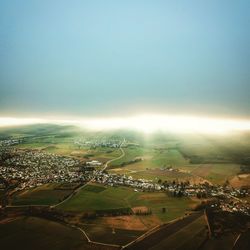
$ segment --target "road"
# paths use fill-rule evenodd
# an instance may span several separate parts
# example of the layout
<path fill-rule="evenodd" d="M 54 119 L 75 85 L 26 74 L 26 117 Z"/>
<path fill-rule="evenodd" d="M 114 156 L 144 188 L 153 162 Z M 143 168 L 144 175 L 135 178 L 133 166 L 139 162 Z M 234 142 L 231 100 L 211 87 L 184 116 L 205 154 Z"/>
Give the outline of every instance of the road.
<path fill-rule="evenodd" d="M 66 202 L 79 192 L 80 190 L 89 184 L 95 179 L 96 175 L 92 175 L 94 176 L 89 181 L 72 192 L 67 198 L 60 202 L 54 205 L 53 205 L 49 207 L 54 208 Z M 122 143 L 120 145 L 119 150 L 121 151 L 121 155 L 116 158 L 110 160 L 106 162 L 102 170 L 100 171 L 103 171 L 107 169 L 110 163 L 112 163 L 112 162 L 120 159 L 124 157 L 125 155 L 125 153 L 122 147 L 122 146 L 125 142 L 125 138 Z"/>
<path fill-rule="evenodd" d="M 124 157 L 125 155 L 125 153 L 122 147 L 122 146 L 125 142 L 125 138 L 122 143 L 121 143 L 119 148 L 122 154 L 118 157 L 110 160 L 106 162 L 104 168 L 101 170 L 104 171 L 106 169 L 111 162 L 118 160 Z"/>

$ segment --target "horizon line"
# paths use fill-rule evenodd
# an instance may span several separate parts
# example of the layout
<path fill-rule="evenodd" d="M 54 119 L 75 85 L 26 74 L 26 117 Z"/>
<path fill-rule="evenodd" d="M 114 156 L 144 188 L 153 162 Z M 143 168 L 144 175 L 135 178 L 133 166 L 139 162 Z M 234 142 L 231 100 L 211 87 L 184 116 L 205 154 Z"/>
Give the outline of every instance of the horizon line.
<path fill-rule="evenodd" d="M 215 118 L 203 116 L 185 115 L 150 114 L 139 114 L 141 115 L 136 115 L 124 117 L 119 117 L 117 116 L 105 118 L 92 118 L 82 117 L 69 119 L 61 118 L 47 118 L 25 117 L 21 118 L 15 117 L 0 117 L 0 127 L 5 127 L 25 125 L 40 124 L 74 125 L 83 128 L 94 130 L 107 130 L 130 129 L 141 131 L 145 133 L 150 133 L 158 131 L 182 133 L 194 133 L 217 134 L 223 134 L 236 131 L 250 131 L 250 119 Z"/>

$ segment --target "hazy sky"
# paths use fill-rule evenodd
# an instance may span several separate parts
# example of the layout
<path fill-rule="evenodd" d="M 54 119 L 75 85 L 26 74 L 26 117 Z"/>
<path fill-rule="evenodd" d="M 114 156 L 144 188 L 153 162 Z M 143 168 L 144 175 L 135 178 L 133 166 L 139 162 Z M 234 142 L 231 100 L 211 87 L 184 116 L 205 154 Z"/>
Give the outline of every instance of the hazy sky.
<path fill-rule="evenodd" d="M 174 113 L 196 113 L 250 117 L 250 0 L 174 0 L 170 1 L 164 0 L 112 0 L 67 1 L 57 0 L 0 0 L 0 116 L 13 115 L 32 115 L 36 116 L 52 114 L 66 115 L 93 116 L 117 115 L 141 112 Z"/>

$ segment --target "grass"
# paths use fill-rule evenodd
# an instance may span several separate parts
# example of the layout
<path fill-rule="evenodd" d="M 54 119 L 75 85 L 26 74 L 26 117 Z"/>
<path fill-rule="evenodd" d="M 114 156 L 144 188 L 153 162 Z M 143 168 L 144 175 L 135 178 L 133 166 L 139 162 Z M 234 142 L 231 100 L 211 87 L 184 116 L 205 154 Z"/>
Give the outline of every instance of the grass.
<path fill-rule="evenodd" d="M 186 181 L 192 179 L 192 177 L 190 174 L 186 173 L 173 171 L 169 171 L 157 169 L 152 169 L 154 170 L 146 170 L 129 172 L 125 173 L 129 176 L 131 176 L 135 179 L 144 179 L 151 180 L 154 182 L 158 182 L 158 180 L 167 181 L 171 181 L 175 180 L 182 181 Z"/>
<path fill-rule="evenodd" d="M 166 193 L 162 192 L 156 192 L 150 193 L 144 192 L 146 193 L 135 193 L 131 196 L 128 199 L 128 201 L 131 206 L 131 207 L 144 206 L 149 208 L 152 210 L 152 214 L 157 216 L 162 222 L 165 222 L 170 221 L 178 217 L 182 216 L 186 213 L 187 209 L 189 209 L 196 203 L 190 199 L 185 197 L 180 198 L 176 198 L 168 196 Z M 166 213 L 162 213 L 162 208 L 166 208 Z"/>
<path fill-rule="evenodd" d="M 117 160 L 112 162 L 112 163 L 109 165 L 113 167 L 115 166 L 119 166 L 125 163 L 127 163 L 134 160 L 135 158 L 139 158 L 143 156 L 144 152 L 145 149 L 141 147 L 132 146 L 132 147 L 125 148 L 123 149 L 125 154 L 125 156 L 120 159 Z"/>
<path fill-rule="evenodd" d="M 90 149 L 89 147 L 85 147 L 81 146 L 81 149 L 73 143 L 73 138 L 57 138 L 51 137 L 47 138 L 41 137 L 43 138 L 31 138 L 24 143 L 15 146 L 18 148 L 23 149 L 34 149 L 41 150 L 47 153 L 52 153 L 60 155 L 71 156 L 78 157 L 87 160 L 93 160 L 91 159 L 99 160 L 105 162 L 111 159 L 118 157 L 120 154 L 120 150 L 111 148 L 98 147 L 94 149 Z"/>
<path fill-rule="evenodd" d="M 33 149 L 42 150 L 43 152 L 71 156 L 69 155 L 79 156 L 83 156 L 87 151 L 87 149 L 80 149 L 80 150 L 75 146 L 71 140 L 65 141 L 65 139 L 56 139 L 52 138 L 48 141 L 43 141 L 36 139 L 31 141 L 31 140 L 25 143 L 17 145 L 16 147 L 18 148 L 29 149 Z"/>
<path fill-rule="evenodd" d="M 240 165 L 236 164 L 201 164 L 194 167 L 192 167 L 191 174 L 197 175 L 202 177 L 215 184 L 221 184 L 225 183 L 226 180 L 230 180 L 232 178 L 240 172 Z"/>
<path fill-rule="evenodd" d="M 126 167 L 110 170 L 111 173 L 124 174 L 131 176 L 136 179 L 147 179 L 156 182 L 160 179 L 163 181 L 174 181 L 172 180 L 184 181 L 188 180 L 191 181 L 196 179 L 196 177 L 200 177 L 214 184 L 220 184 L 220 185 L 224 184 L 226 180 L 230 180 L 237 175 L 240 171 L 240 165 L 231 163 L 197 164 L 193 164 L 183 165 L 178 168 L 183 171 L 178 172 L 174 171 L 168 171 L 155 168 L 154 169 L 146 168 L 147 165 L 142 165 L 145 163 L 141 162 L 131 165 L 127 165 Z"/>
<path fill-rule="evenodd" d="M 88 149 L 87 153 L 82 156 L 89 160 L 96 159 L 94 160 L 99 160 L 103 162 L 105 162 L 109 160 L 117 157 L 120 156 L 121 153 L 119 149 L 108 148 L 104 147 L 98 147 L 94 149 Z"/>
<path fill-rule="evenodd" d="M 106 188 L 102 186 L 96 185 L 88 185 L 85 187 L 85 191 L 97 193 L 99 193 L 105 190 Z"/>
<path fill-rule="evenodd" d="M 97 187 L 92 185 L 88 185 L 82 189 L 78 194 L 74 196 L 68 201 L 59 206 L 59 208 L 69 211 L 81 212 L 84 211 L 91 211 L 111 209 L 127 208 L 129 206 L 126 202 L 122 197 L 126 196 L 130 193 L 132 192 L 132 191 L 125 188 L 119 187 L 118 188 L 108 187 L 104 190 L 100 192 L 93 192 L 93 190 L 97 190 Z"/>
<path fill-rule="evenodd" d="M 131 148 L 126 148 L 124 149 L 125 155 L 124 157 L 116 161 L 112 162 L 111 166 L 115 166 L 118 167 L 122 166 L 124 169 L 136 171 L 150 169 L 166 167 L 176 167 L 188 164 L 188 160 L 184 159 L 182 155 L 178 150 L 174 149 L 161 148 L 147 147 L 141 148 L 143 147 L 129 147 Z M 128 163 L 136 159 L 136 158 L 140 158 L 143 160 L 130 164 L 126 164 Z"/>
<path fill-rule="evenodd" d="M 123 209 L 130 208 L 140 206 L 145 206 L 151 209 L 154 215 L 158 217 L 162 222 L 169 221 L 176 218 L 176 217 L 183 216 L 188 208 L 190 208 L 196 203 L 187 197 L 179 198 L 169 197 L 166 193 L 160 192 L 134 192 L 133 188 L 121 187 L 108 187 L 104 190 L 100 192 L 92 192 L 97 188 L 92 185 L 88 185 L 80 191 L 77 195 L 73 196 L 70 200 L 65 203 L 61 204 L 58 208 L 69 211 L 77 212 L 92 211 L 125 208 Z M 165 207 L 167 211 L 166 213 L 162 213 L 162 208 Z"/>
<path fill-rule="evenodd" d="M 170 166 L 174 167 L 179 166 L 186 164 L 187 164 L 187 162 L 180 153 L 180 152 L 175 149 L 163 149 L 156 151 L 151 161 L 153 167 L 154 166 L 159 167 L 166 166 Z"/>
<path fill-rule="evenodd" d="M 12 198 L 12 202 L 11 200 L 12 205 L 51 205 L 55 204 L 59 202 L 72 192 L 72 190 L 66 189 L 55 189 L 61 185 L 57 184 L 46 184 L 41 186 L 27 190 L 22 191 L 16 193 Z"/>
<path fill-rule="evenodd" d="M 24 217 L 26 218 L 20 218 L 14 221 L 10 222 L 6 224 L 0 224 L 0 235 L 1 249 L 24 249 L 31 250 L 35 249 L 40 250 L 46 249 L 51 250 L 84 249 L 88 248 L 84 248 L 86 244 L 80 231 L 65 226 L 58 223 L 39 218 L 29 217 L 30 218 Z"/>

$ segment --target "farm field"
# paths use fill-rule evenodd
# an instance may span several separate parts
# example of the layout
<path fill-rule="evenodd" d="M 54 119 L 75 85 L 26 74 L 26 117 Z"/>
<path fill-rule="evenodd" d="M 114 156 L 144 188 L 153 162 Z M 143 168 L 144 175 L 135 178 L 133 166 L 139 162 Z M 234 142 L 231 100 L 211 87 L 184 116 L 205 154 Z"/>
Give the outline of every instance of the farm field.
<path fill-rule="evenodd" d="M 134 170 L 130 170 L 118 168 L 111 171 L 111 173 L 122 174 L 124 174 L 128 176 L 132 176 L 135 179 L 145 179 L 150 180 L 157 183 L 159 181 L 171 181 L 169 182 L 176 181 L 184 181 L 197 182 L 197 184 L 200 180 L 200 178 L 196 177 L 191 174 L 187 172 L 175 171 L 170 171 L 163 169 L 158 169 L 138 170 L 139 171 Z"/>
<path fill-rule="evenodd" d="M 229 181 L 230 185 L 236 188 L 238 188 L 244 186 L 248 186 L 250 182 L 250 174 L 240 174 L 236 175 Z"/>
<path fill-rule="evenodd" d="M 86 241 L 83 236 L 79 230 L 70 228 L 65 226 L 58 223 L 47 220 L 33 217 L 22 217 L 8 223 L 4 224 L 0 224 L 0 235 L 1 249 L 21 249 L 34 250 L 32 249 L 42 250 L 46 249 L 49 250 L 53 250 L 84 249 L 88 249 L 88 246 L 86 245 Z"/>
<path fill-rule="evenodd" d="M 89 161 L 90 160 L 94 160 L 92 159 L 98 160 L 103 163 L 107 161 L 120 156 L 121 154 L 120 150 L 118 149 L 109 148 L 101 147 L 97 147 L 93 149 L 92 148 L 87 150 L 83 155 L 83 157 L 84 159 Z"/>
<path fill-rule="evenodd" d="M 15 193 L 12 197 L 11 204 L 14 205 L 51 205 L 55 204 L 59 202 L 69 195 L 73 190 L 72 187 L 64 188 L 63 189 L 61 184 L 46 184 L 41 186 L 27 190 L 22 191 Z"/>
<path fill-rule="evenodd" d="M 58 207 L 64 210 L 77 212 L 88 211 L 93 211 L 107 209 L 112 209 L 127 208 L 128 204 L 124 198 L 134 192 L 130 189 L 120 187 L 116 188 L 110 187 L 106 187 L 100 188 L 103 186 L 97 185 L 87 185 L 69 200 Z"/>
<path fill-rule="evenodd" d="M 97 192 L 95 185 L 89 185 L 84 188 L 76 195 L 66 202 L 60 205 L 58 208 L 68 211 L 77 212 L 92 211 L 96 211 L 112 209 L 131 209 L 134 207 L 146 207 L 152 210 L 152 215 L 156 216 L 158 221 L 163 222 L 169 221 L 185 214 L 185 212 L 197 203 L 188 198 L 183 197 L 181 198 L 177 198 L 169 197 L 166 193 L 158 192 L 149 193 L 147 192 L 135 192 L 132 188 L 122 187 L 105 187 L 105 189 Z M 162 209 L 164 206 L 166 209 L 166 213 L 162 213 Z M 147 215 L 143 217 L 147 221 Z M 152 219 L 149 215 L 148 219 Z"/>
<path fill-rule="evenodd" d="M 183 167 L 182 169 L 189 171 L 190 174 L 195 176 L 199 176 L 205 179 L 214 184 L 218 184 L 222 185 L 223 184 L 228 180 L 229 181 L 240 172 L 240 165 L 238 164 L 228 164 L 224 163 L 226 164 L 200 164 Z"/>
<path fill-rule="evenodd" d="M 129 230 L 127 229 L 115 228 L 111 225 L 108 225 L 96 223 L 92 223 L 90 224 L 81 225 L 81 226 L 87 234 L 89 238 L 93 241 L 100 242 L 107 244 L 121 245 L 125 245 L 134 240 L 144 233 L 146 232 L 144 231 L 133 229 Z"/>
<path fill-rule="evenodd" d="M 177 150 L 173 149 L 169 149 L 165 148 L 163 149 L 148 147 L 144 148 L 140 147 L 137 147 L 133 148 L 126 148 L 124 149 L 125 155 L 123 158 L 113 162 L 112 165 L 114 167 L 122 167 L 129 170 L 142 170 L 158 168 L 169 167 L 176 167 L 188 164 L 188 161 L 183 158 L 183 157 Z M 141 160 L 136 162 L 135 162 L 131 164 L 130 161 L 131 162 L 138 158 Z"/>
<path fill-rule="evenodd" d="M 248 177 L 243 175 L 239 175 L 240 171 L 240 164 L 227 163 L 195 164 L 180 165 L 179 167 L 173 166 L 173 169 L 177 168 L 181 171 L 169 171 L 163 168 L 157 168 L 151 169 L 149 168 L 145 169 L 145 166 L 143 166 L 143 162 L 141 162 L 110 170 L 111 173 L 124 174 L 132 177 L 136 179 L 147 179 L 156 182 L 160 179 L 160 180 L 165 181 L 171 181 L 175 180 L 180 181 L 189 181 L 192 183 L 197 183 L 207 181 L 214 184 L 224 184 L 227 180 L 231 183 L 236 187 L 238 187 L 248 183 Z M 141 164 L 143 167 L 140 167 Z"/>
<path fill-rule="evenodd" d="M 36 125 L 32 126 L 25 126 L 17 128 L 0 128 L 0 138 L 14 138 L 25 137 L 24 141 L 14 147 L 21 148 L 41 150 L 48 153 L 52 153 L 74 157 L 79 159 L 83 162 L 93 160 L 98 160 L 104 163 L 119 156 L 121 152 L 117 149 L 106 147 L 97 147 L 81 146 L 74 144 L 74 140 L 86 136 L 95 140 L 99 138 L 119 138 L 121 141 L 124 137 L 127 142 L 127 146 L 123 148 L 125 156 L 111 163 L 108 170 L 111 173 L 116 173 L 130 175 L 135 178 L 142 178 L 152 180 L 156 182 L 160 179 L 170 181 L 176 180 L 183 181 L 187 180 L 195 182 L 199 182 L 203 179 L 214 184 L 222 184 L 228 181 L 237 187 L 245 185 L 248 180 L 237 176 L 240 172 L 241 161 L 245 161 L 249 154 L 250 146 L 247 135 L 234 135 L 230 137 L 225 136 L 221 137 L 194 135 L 176 135 L 158 134 L 145 136 L 139 133 L 123 131 L 115 132 L 103 132 L 95 133 L 78 129 L 78 128 L 71 126 L 41 125 Z M 161 171 L 167 167 L 176 168 L 185 171 L 177 172 L 169 172 Z"/>
<path fill-rule="evenodd" d="M 72 139 L 64 140 L 56 140 L 56 141 L 52 138 L 51 137 L 51 141 L 46 142 L 42 141 L 39 142 L 37 139 L 33 142 L 30 142 L 17 145 L 16 147 L 22 149 L 29 149 L 42 151 L 46 153 L 52 153 L 65 156 L 69 156 L 81 159 L 81 160 L 88 161 L 93 159 L 98 160 L 102 162 L 105 162 L 111 159 L 118 157 L 120 153 L 119 149 L 109 149 L 100 147 L 93 149 L 88 148 L 90 147 L 82 147 L 80 148 L 75 145 L 74 144 Z"/>
<path fill-rule="evenodd" d="M 191 211 L 188 211 L 200 202 L 183 197 L 179 198 L 169 197 L 166 193 L 160 192 L 135 192 L 132 188 L 103 186 L 99 184 L 92 184 L 85 187 L 76 195 L 66 202 L 58 206 L 57 209 L 75 213 L 77 215 L 84 215 L 87 213 L 93 214 L 103 212 L 129 211 L 144 210 L 148 210 L 152 211 L 152 214 L 144 215 L 122 215 L 86 218 L 84 217 L 77 217 L 80 219 L 74 219 L 82 229 L 83 228 L 91 240 L 101 242 L 108 244 L 126 244 L 133 240 L 145 232 L 153 227 L 180 217 Z M 166 208 L 166 212 L 162 212 L 162 207 Z"/>
<path fill-rule="evenodd" d="M 190 250 L 197 249 L 206 239 L 207 235 L 206 228 L 206 224 L 204 216 L 200 216 L 200 217 L 186 226 L 185 226 L 178 231 L 159 243 L 159 244 L 151 248 L 152 250 L 156 250 L 165 248 L 170 249 L 181 249 Z"/>
<path fill-rule="evenodd" d="M 190 215 L 182 218 L 180 218 L 170 223 L 159 226 L 157 229 L 152 231 L 148 236 L 137 241 L 132 244 L 127 246 L 125 249 L 133 250 L 142 249 L 153 249 L 155 246 L 157 250 L 164 249 L 177 249 L 177 247 L 166 248 L 165 245 L 166 245 L 166 241 L 172 236 L 177 235 L 181 230 L 190 225 L 200 217 L 204 217 L 203 214 L 199 213 L 194 213 Z M 176 247 L 177 246 L 181 244 L 184 243 L 185 239 L 181 238 L 181 239 L 177 237 Z M 187 233 L 189 237 L 193 236 L 191 231 L 187 232 Z M 194 229 L 195 228 L 191 227 L 190 230 Z M 184 235 L 183 233 L 182 236 Z"/>

